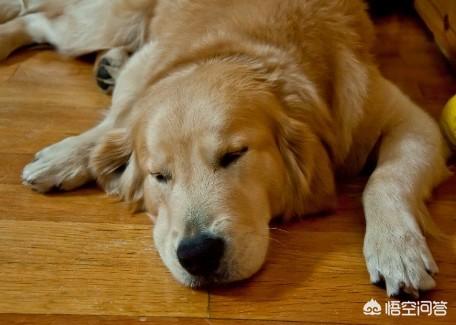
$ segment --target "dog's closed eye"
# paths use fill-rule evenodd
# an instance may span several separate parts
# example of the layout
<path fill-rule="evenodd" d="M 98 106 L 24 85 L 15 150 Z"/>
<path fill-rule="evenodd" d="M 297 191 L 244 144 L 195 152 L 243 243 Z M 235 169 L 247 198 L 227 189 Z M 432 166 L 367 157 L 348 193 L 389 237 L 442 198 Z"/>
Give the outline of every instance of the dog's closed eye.
<path fill-rule="evenodd" d="M 162 183 L 167 183 L 172 178 L 170 174 L 169 173 L 165 173 L 155 172 L 150 174 L 155 178 L 157 182 Z"/>
<path fill-rule="evenodd" d="M 231 152 L 226 153 L 220 158 L 219 162 L 219 166 L 223 167 L 221 168 L 226 168 L 237 161 L 248 151 L 248 147 L 243 147 L 242 149 Z"/>

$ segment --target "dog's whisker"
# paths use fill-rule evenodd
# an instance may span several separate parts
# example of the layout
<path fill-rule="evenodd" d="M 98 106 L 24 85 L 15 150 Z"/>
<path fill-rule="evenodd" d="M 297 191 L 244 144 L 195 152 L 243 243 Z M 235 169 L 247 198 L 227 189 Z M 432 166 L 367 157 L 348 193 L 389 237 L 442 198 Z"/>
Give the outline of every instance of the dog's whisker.
<path fill-rule="evenodd" d="M 284 245 L 286 244 L 281 241 L 275 238 L 271 237 L 270 236 L 269 240 L 279 244 L 282 246 L 286 246 Z"/>
<path fill-rule="evenodd" d="M 268 240 L 269 239 L 271 241 L 278 243 L 283 246 L 284 245 L 286 244 L 276 238 L 269 236 Z M 262 238 L 264 237 L 260 235 L 252 231 L 252 232 L 247 233 L 246 235 L 260 238 Z"/>
<path fill-rule="evenodd" d="M 290 231 L 280 228 L 273 227 L 269 227 L 270 230 L 274 230 L 286 233 L 290 233 Z"/>

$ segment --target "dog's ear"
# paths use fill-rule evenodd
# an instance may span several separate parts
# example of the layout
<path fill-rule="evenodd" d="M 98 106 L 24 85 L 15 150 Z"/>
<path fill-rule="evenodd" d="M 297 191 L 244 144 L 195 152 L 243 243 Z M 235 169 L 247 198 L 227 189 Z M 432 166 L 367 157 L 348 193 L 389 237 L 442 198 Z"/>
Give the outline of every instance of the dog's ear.
<path fill-rule="evenodd" d="M 285 116 L 280 122 L 277 143 L 281 154 L 285 162 L 287 177 L 286 197 L 287 203 L 285 217 L 297 216 L 327 210 L 333 209 L 336 202 L 335 193 L 335 183 L 329 154 L 322 142 L 311 128 L 304 122 Z"/>
<path fill-rule="evenodd" d="M 92 151 L 89 162 L 90 169 L 97 181 L 105 190 L 109 194 L 118 196 L 122 199 L 132 204 L 135 210 L 143 210 L 143 176 L 134 152 L 131 136 L 126 129 L 114 129 L 103 136 Z"/>
<path fill-rule="evenodd" d="M 91 153 L 89 164 L 94 175 L 98 177 L 103 177 L 110 174 L 123 172 L 131 154 L 132 150 L 132 144 L 128 132 L 124 129 L 115 129 L 105 134 L 99 141 Z"/>
<path fill-rule="evenodd" d="M 130 203 L 132 207 L 135 211 L 142 211 L 145 209 L 144 202 L 144 177 L 145 177 L 140 168 L 138 162 L 135 152 L 133 151 L 131 154 L 124 172 L 120 178 L 120 182 L 119 186 L 120 190 L 120 197 L 124 200 Z"/>
<path fill-rule="evenodd" d="M 277 110 L 272 110 L 272 115 L 278 126 L 276 134 L 278 146 L 286 166 L 288 179 L 288 184 L 285 192 L 287 203 L 285 217 L 301 215 L 334 208 L 336 200 L 335 193 L 335 184 L 332 164 L 335 157 L 337 143 L 332 116 L 325 102 L 321 100 L 319 93 L 312 82 L 306 76 L 299 73 L 293 73 L 292 66 L 279 67 L 275 66 L 269 67 L 259 63 L 254 69 L 257 73 L 255 79 L 268 85 L 275 98 L 279 100 L 281 108 Z"/>

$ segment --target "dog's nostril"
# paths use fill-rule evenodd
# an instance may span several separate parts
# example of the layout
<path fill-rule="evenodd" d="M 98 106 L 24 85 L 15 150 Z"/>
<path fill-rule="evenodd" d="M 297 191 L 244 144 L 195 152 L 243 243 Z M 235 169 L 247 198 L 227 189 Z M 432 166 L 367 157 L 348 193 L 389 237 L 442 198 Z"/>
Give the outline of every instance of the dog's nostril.
<path fill-rule="evenodd" d="M 181 241 L 177 249 L 177 256 L 180 263 L 190 274 L 200 276 L 206 276 L 216 271 L 220 263 L 220 261 L 224 253 L 225 245 L 224 240 L 221 238 L 209 235 L 210 234 L 202 233 L 194 237 L 185 239 Z"/>

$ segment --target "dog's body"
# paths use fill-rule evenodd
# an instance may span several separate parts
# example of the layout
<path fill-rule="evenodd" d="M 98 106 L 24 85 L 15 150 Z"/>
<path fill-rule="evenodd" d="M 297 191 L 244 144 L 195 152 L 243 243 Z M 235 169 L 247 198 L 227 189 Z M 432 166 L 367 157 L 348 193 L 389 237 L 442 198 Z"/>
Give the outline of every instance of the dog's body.
<path fill-rule="evenodd" d="M 227 0 L 168 1 L 86 0 L 7 0 L 0 8 L 0 35 L 0 58 L 6 57 L 17 47 L 31 43 L 50 43 L 63 53 L 77 55 L 102 51 L 96 67 L 98 83 L 105 91 L 115 87 L 110 112 L 102 123 L 79 136 L 66 139 L 38 153 L 35 161 L 26 166 L 23 173 L 24 183 L 42 193 L 56 187 L 69 191 L 95 178 L 108 193 L 115 194 L 156 216 L 155 243 L 164 261 L 178 280 L 188 285 L 233 281 L 245 278 L 257 271 L 264 261 L 268 242 L 268 223 L 273 216 L 281 215 L 287 218 L 329 209 L 335 205 L 335 174 L 354 175 L 361 171 L 369 155 L 377 155 L 377 165 L 365 189 L 363 200 L 366 217 L 365 257 L 371 280 L 375 282 L 385 279 L 388 295 L 397 294 L 402 289 L 412 295 L 435 286 L 432 276 L 438 270 L 419 227 L 428 227 L 429 220 L 424 202 L 433 188 L 448 175 L 445 160 L 446 149 L 436 123 L 381 75 L 371 56 L 372 27 L 361 2 L 350 0 L 327 1 Z"/>

